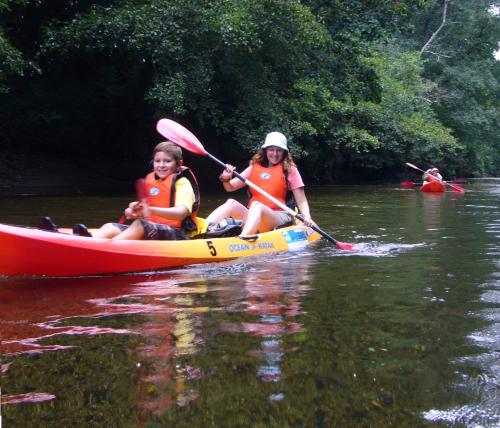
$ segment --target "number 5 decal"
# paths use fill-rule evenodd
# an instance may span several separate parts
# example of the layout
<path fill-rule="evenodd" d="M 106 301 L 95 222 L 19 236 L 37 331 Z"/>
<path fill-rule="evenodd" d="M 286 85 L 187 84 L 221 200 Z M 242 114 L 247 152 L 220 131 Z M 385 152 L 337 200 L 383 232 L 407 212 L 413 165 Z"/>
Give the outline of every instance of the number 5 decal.
<path fill-rule="evenodd" d="M 212 242 L 213 241 L 206 241 L 208 247 L 212 256 L 216 256 L 217 254 L 216 248 L 214 246 Z"/>

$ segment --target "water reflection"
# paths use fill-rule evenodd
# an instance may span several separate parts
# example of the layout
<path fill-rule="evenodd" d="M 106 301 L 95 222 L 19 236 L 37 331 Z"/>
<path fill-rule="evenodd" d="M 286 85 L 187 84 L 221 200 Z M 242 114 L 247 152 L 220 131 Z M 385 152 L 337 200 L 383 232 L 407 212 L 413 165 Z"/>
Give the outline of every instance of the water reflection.
<path fill-rule="evenodd" d="M 454 192 L 447 192 L 443 193 L 421 193 L 422 201 L 422 212 L 424 225 L 427 231 L 437 232 L 442 229 L 443 219 L 443 215 L 451 215 L 447 210 L 454 205 L 464 197 L 464 193 Z"/>
<path fill-rule="evenodd" d="M 284 339 L 288 336 L 297 334 L 303 330 L 303 324 L 295 320 L 301 313 L 301 298 L 308 292 L 311 276 L 309 268 L 313 261 L 312 255 L 299 258 L 275 258 L 259 270 L 252 270 L 244 273 L 240 278 L 243 284 L 242 293 L 238 300 L 241 308 L 246 314 L 250 315 L 250 320 L 237 323 L 223 322 L 221 326 L 224 331 L 236 334 L 245 333 L 260 338 L 259 347 L 249 351 L 249 355 L 257 358 L 261 361 L 257 370 L 257 376 L 263 382 L 279 383 L 284 376 L 281 366 L 288 353 L 297 351 L 297 347 L 287 347 Z M 270 395 L 269 400 L 278 401 L 285 397 L 281 392 Z M 227 302 L 227 296 L 222 296 L 223 301 Z"/>
<path fill-rule="evenodd" d="M 206 292 L 207 288 L 197 279 L 193 286 L 182 287 L 186 283 L 191 284 L 195 278 L 186 272 L 179 275 L 160 275 L 160 279 L 140 281 L 140 277 L 129 276 L 77 279 L 52 279 L 33 281 L 9 281 L 0 287 L 0 304 L 2 340 L 2 355 L 10 360 L 2 365 L 2 374 L 8 375 L 11 370 L 19 369 L 18 362 L 22 356 L 67 350 L 78 347 L 79 343 L 67 345 L 67 337 L 111 335 L 142 336 L 133 352 L 137 360 L 136 367 L 139 374 L 139 395 L 143 397 L 142 404 L 145 409 L 156 412 L 162 412 L 174 404 L 185 405 L 197 395 L 185 387 L 185 380 L 198 376 L 198 371 L 190 367 L 182 367 L 174 363 L 177 356 L 195 353 L 202 342 L 200 332 L 201 322 L 197 315 L 207 311 L 205 307 L 197 306 L 193 296 Z M 56 395 L 40 391 L 10 393 L 5 387 L 2 404 L 14 404 L 45 401 L 55 399 Z M 174 385 L 172 394 L 162 393 L 170 384 Z"/>
<path fill-rule="evenodd" d="M 202 295 L 207 292 L 206 280 L 202 279 L 192 283 L 192 278 L 183 286 L 175 285 L 169 280 L 150 281 L 138 284 L 134 291 L 135 295 L 142 295 L 150 304 L 162 308 L 153 312 L 149 312 L 148 322 L 140 326 L 140 333 L 146 339 L 136 350 L 138 354 L 138 399 L 140 411 L 139 420 L 147 421 L 149 413 L 159 416 L 175 406 L 184 406 L 199 396 L 195 389 L 187 387 L 188 381 L 201 377 L 201 370 L 184 363 L 180 357 L 196 353 L 203 346 L 201 314 L 210 310 L 206 306 L 200 306 L 196 296 Z"/>
<path fill-rule="evenodd" d="M 469 335 L 469 340 L 476 345 L 483 348 L 485 352 L 475 355 L 461 357 L 457 361 L 463 369 L 455 389 L 473 398 L 469 403 L 449 409 L 434 409 L 424 412 L 424 417 L 429 420 L 437 422 L 444 422 L 448 424 L 481 427 L 495 427 L 500 426 L 500 314 L 499 306 L 500 302 L 500 280 L 494 278 L 484 285 L 485 291 L 480 299 L 487 304 L 488 308 L 475 315 L 491 321 L 486 328 L 476 331 Z M 500 271 L 500 263 L 497 263 L 497 272 Z"/>
<path fill-rule="evenodd" d="M 96 317 L 115 314 L 117 309 L 112 306 L 96 311 L 100 300 L 109 301 L 120 296 L 129 289 L 138 280 L 133 277 L 122 276 L 105 278 L 69 279 L 11 280 L 0 283 L 0 310 L 1 316 L 0 323 L 2 335 L 2 354 L 6 356 L 29 353 L 31 354 L 68 348 L 67 346 L 49 345 L 44 345 L 40 343 L 43 339 L 68 334 L 88 334 L 119 333 L 113 329 L 104 330 L 96 326 L 85 326 L 67 325 L 66 321 L 72 318 L 85 316 Z"/>
<path fill-rule="evenodd" d="M 2 338 L 2 403 L 2 415 L 5 426 L 243 426 L 388 426 L 499 426 L 500 262 L 500 215 L 498 199 L 500 186 L 470 186 L 465 195 L 448 194 L 434 199 L 415 191 L 392 191 L 386 187 L 327 189 L 320 199 L 311 198 L 320 225 L 338 239 L 356 244 L 362 251 L 346 255 L 324 241 L 310 247 L 307 254 L 283 254 L 224 264 L 193 266 L 164 274 L 78 279 L 0 281 L 0 327 Z M 39 200 L 25 211 L 38 210 Z M 75 204 L 81 210 L 84 199 Z"/>
<path fill-rule="evenodd" d="M 478 286 L 482 289 L 479 299 L 484 309 L 470 313 L 470 317 L 486 320 L 486 326 L 473 332 L 467 336 L 469 341 L 483 351 L 473 355 L 468 355 L 458 358 L 457 362 L 460 367 L 459 379 L 454 386 L 456 390 L 471 398 L 466 404 L 446 409 L 435 408 L 424 412 L 424 417 L 432 422 L 445 423 L 451 425 L 482 427 L 495 427 L 500 426 L 500 277 L 500 263 L 498 257 L 500 253 L 500 212 L 498 204 L 492 205 L 491 200 L 487 197 L 476 196 L 473 204 L 468 203 L 467 208 L 471 208 L 475 211 L 480 208 L 482 214 L 478 223 L 483 225 L 486 233 L 491 238 L 484 242 L 484 248 L 479 249 L 483 263 L 492 264 L 492 272 L 490 278 Z M 498 196 L 500 187 L 493 185 L 487 189 L 487 193 Z M 489 202 L 484 203 L 483 198 Z"/>
<path fill-rule="evenodd" d="M 313 260 L 312 255 L 274 255 L 271 263 L 264 258 L 247 265 L 210 267 L 180 271 L 146 278 L 134 275 L 101 278 L 20 280 L 3 283 L 0 289 L 0 304 L 3 354 L 7 359 L 2 365 L 2 374 L 7 377 L 16 375 L 26 361 L 22 358 L 54 352 L 70 352 L 85 345 L 79 337 L 121 336 L 125 338 L 136 337 L 129 351 L 133 360 L 134 392 L 138 420 L 144 424 L 153 415 L 163 415 L 174 407 L 184 407 L 200 396 L 193 383 L 204 376 L 204 369 L 193 365 L 193 356 L 205 348 L 207 334 L 204 330 L 205 315 L 209 313 L 242 313 L 246 319 L 236 323 L 219 318 L 219 329 L 226 332 L 248 335 L 259 338 L 259 347 L 248 350 L 248 355 L 257 361 L 256 377 L 263 382 L 279 383 L 283 376 L 281 365 L 287 354 L 297 349 L 286 347 L 284 338 L 302 332 L 303 324 L 295 320 L 301 313 L 301 298 L 309 289 L 310 278 L 309 267 Z M 43 382 L 34 390 L 20 382 L 16 390 L 12 382 L 7 382 L 2 399 L 3 404 L 23 404 L 54 400 L 63 400 L 68 391 L 55 391 L 51 383 Z M 270 395 L 269 400 L 282 400 L 284 394 L 279 393 Z M 95 383 L 90 389 L 100 389 Z"/>
<path fill-rule="evenodd" d="M 442 208 L 442 203 L 446 196 L 446 193 L 422 193 L 422 207 L 423 221 L 425 229 L 429 231 L 439 231 L 441 226 Z"/>

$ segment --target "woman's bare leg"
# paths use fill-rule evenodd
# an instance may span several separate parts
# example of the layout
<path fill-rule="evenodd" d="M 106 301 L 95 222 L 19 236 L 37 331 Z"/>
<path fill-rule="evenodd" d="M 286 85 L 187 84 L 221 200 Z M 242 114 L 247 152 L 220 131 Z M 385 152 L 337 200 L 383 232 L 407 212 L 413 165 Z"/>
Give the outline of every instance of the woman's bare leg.
<path fill-rule="evenodd" d="M 248 213 L 248 209 L 243 205 L 239 202 L 233 199 L 228 199 L 225 203 L 221 205 L 212 212 L 206 219 L 210 223 L 217 223 L 225 218 L 230 217 L 243 220 L 245 223 Z"/>
<path fill-rule="evenodd" d="M 280 215 L 260 202 L 255 201 L 251 205 L 248 211 L 248 215 L 241 233 L 241 236 L 245 236 L 254 234 L 258 232 L 265 232 L 271 230 L 280 225 L 281 221 Z"/>

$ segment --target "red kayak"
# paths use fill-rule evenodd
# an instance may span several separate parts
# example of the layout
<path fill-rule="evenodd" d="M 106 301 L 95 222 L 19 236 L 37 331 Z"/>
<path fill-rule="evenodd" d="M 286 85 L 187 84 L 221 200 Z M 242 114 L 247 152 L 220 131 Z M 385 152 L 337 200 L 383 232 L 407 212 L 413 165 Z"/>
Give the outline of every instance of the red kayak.
<path fill-rule="evenodd" d="M 247 241 L 234 237 L 199 239 L 176 241 L 130 240 L 114 240 L 77 236 L 70 233 L 60 233 L 24 227 L 0 224 L 0 277 L 19 276 L 83 276 L 160 270 L 192 264 L 227 261 L 237 258 L 291 250 L 300 252 L 310 243 L 319 239 L 320 235 L 307 227 L 299 224 L 259 234 L 255 240 Z"/>
<path fill-rule="evenodd" d="M 426 192 L 441 193 L 446 191 L 446 186 L 444 182 L 438 181 L 432 181 L 430 182 L 426 182 L 420 187 L 420 191 L 422 192 Z"/>

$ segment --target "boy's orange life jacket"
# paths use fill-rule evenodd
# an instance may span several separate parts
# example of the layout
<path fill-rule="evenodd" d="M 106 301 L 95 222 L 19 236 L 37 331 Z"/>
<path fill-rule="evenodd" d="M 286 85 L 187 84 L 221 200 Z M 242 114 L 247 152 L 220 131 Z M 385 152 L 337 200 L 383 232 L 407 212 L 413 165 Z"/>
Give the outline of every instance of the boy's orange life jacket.
<path fill-rule="evenodd" d="M 152 222 L 166 224 L 178 228 L 182 228 L 188 231 L 196 230 L 196 218 L 200 203 L 200 196 L 199 187 L 192 171 L 188 167 L 180 166 L 174 173 L 169 175 L 164 180 L 158 179 L 154 172 L 149 173 L 146 177 L 145 182 L 147 197 L 147 202 L 149 206 L 166 208 L 175 206 L 175 201 L 176 189 L 175 185 L 177 180 L 183 177 L 188 179 L 193 188 L 195 199 L 190 216 L 183 220 L 173 220 L 152 214 L 148 220 Z"/>
<path fill-rule="evenodd" d="M 252 167 L 249 180 L 256 185 L 277 199 L 285 205 L 288 191 L 287 181 L 282 163 L 268 167 L 263 166 L 257 162 L 252 164 Z M 252 188 L 248 188 L 251 196 L 247 206 L 250 207 L 250 204 L 254 201 L 258 201 L 274 210 L 282 210 L 282 208 L 278 206 Z"/>

